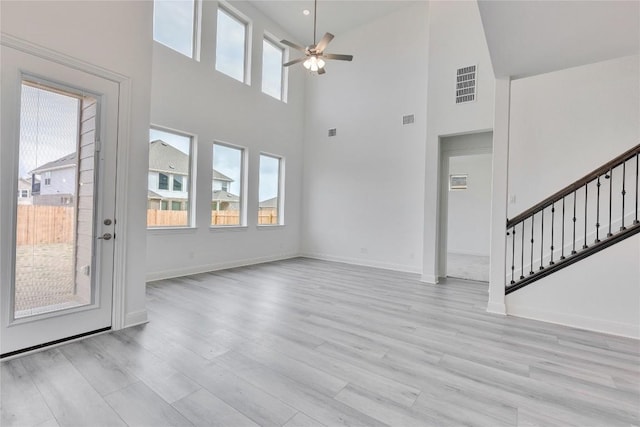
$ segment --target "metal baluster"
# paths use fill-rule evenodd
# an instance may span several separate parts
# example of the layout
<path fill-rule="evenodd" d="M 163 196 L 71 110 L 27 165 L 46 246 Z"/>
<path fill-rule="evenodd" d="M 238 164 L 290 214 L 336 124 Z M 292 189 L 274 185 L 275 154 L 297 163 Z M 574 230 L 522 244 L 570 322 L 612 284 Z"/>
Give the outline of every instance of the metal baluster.
<path fill-rule="evenodd" d="M 600 242 L 599 236 L 600 218 L 599 214 L 600 200 L 600 188 L 601 184 L 600 179 L 600 175 L 598 175 L 597 182 L 597 208 L 596 213 L 597 217 L 596 222 L 596 237 L 594 243 L 596 243 Z"/>
<path fill-rule="evenodd" d="M 548 265 L 554 265 L 554 257 L 553 259 L 554 253 L 553 254 L 554 248 L 554 227 L 555 207 L 555 202 L 553 202 L 551 212 L 552 212 L 551 225 L 551 243 L 550 250 L 551 248 L 550 260 L 550 264 Z"/>
<path fill-rule="evenodd" d="M 575 240 L 576 232 L 576 190 L 574 190 L 573 195 L 573 240 L 572 249 L 571 253 L 572 255 L 577 253 L 575 249 L 575 245 L 576 239 Z"/>
<path fill-rule="evenodd" d="M 531 217 L 531 248 L 530 255 L 531 253 L 530 268 L 530 275 L 534 274 L 533 268 L 534 242 L 533 234 L 534 232 L 534 218 L 535 214 L 534 213 Z"/>
<path fill-rule="evenodd" d="M 565 259 L 564 253 L 565 239 L 565 195 L 562 200 L 562 238 L 561 255 L 560 259 L 563 260 Z"/>
<path fill-rule="evenodd" d="M 539 271 L 544 269 L 543 264 L 543 252 L 544 244 L 543 246 L 544 238 L 544 207 L 541 211 L 541 249 L 540 251 L 541 255 Z"/>
<path fill-rule="evenodd" d="M 521 252 L 521 273 L 520 280 L 524 279 L 525 278 L 524 273 L 524 238 L 525 234 L 524 232 L 525 220 L 522 221 L 522 225 Z"/>
<path fill-rule="evenodd" d="M 585 183 L 585 200 L 584 221 L 584 243 L 582 248 L 585 249 L 589 248 L 588 247 L 587 242 L 587 216 L 588 196 L 588 183 L 589 182 Z"/>
<path fill-rule="evenodd" d="M 512 253 L 511 278 L 511 284 L 515 284 L 514 278 L 515 266 L 515 247 L 516 231 L 515 224 L 512 229 Z"/>
<path fill-rule="evenodd" d="M 636 219 L 632 222 L 635 224 L 640 224 L 640 221 L 638 221 L 638 168 L 639 164 L 638 158 L 640 158 L 640 153 L 639 153 L 637 154 L 636 155 Z"/>
<path fill-rule="evenodd" d="M 612 185 L 613 179 L 612 170 L 610 167 L 609 173 L 604 177 L 610 181 L 609 198 L 609 230 L 607 234 L 607 237 L 611 237 L 613 235 L 612 232 Z"/>
<path fill-rule="evenodd" d="M 621 190 L 622 198 L 622 215 L 620 231 L 622 231 L 626 229 L 625 224 L 625 207 L 626 185 L 626 178 L 625 180 L 626 174 L 626 162 L 625 160 L 622 164 L 622 192 Z"/>

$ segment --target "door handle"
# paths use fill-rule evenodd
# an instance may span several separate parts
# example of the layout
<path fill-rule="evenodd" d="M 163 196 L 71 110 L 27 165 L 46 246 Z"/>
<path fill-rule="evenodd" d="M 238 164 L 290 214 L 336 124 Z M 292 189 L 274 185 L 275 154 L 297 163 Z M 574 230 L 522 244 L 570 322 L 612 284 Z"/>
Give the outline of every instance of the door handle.
<path fill-rule="evenodd" d="M 109 240 L 113 237 L 112 234 L 108 233 L 105 233 L 101 236 L 97 238 L 100 239 L 105 240 Z"/>

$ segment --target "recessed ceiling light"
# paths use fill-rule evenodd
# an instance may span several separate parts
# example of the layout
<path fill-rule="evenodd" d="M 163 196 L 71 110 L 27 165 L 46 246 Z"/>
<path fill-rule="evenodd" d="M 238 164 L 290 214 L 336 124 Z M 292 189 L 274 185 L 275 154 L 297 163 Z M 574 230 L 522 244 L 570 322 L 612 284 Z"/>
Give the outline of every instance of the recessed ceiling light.
<path fill-rule="evenodd" d="M 303 15 L 308 16 L 310 13 L 311 12 L 307 9 L 306 9 L 302 11 Z"/>

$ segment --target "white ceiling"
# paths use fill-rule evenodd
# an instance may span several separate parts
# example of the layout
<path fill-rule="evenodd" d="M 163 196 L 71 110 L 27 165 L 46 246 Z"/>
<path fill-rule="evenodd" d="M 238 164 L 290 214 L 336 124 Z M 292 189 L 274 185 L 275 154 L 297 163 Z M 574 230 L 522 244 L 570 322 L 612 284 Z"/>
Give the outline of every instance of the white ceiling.
<path fill-rule="evenodd" d="M 488 44 L 495 75 L 499 77 L 521 77 L 539 74 L 638 53 L 640 49 L 640 1 L 523 1 L 479 0 L 479 7 Z"/>
<path fill-rule="evenodd" d="M 317 27 L 318 40 L 326 31 L 335 35 L 339 34 L 388 14 L 402 7 L 409 5 L 413 1 L 397 0 L 319 0 L 317 6 Z M 286 31 L 294 37 L 293 41 L 306 46 L 313 43 L 313 0 L 248 0 L 251 4 L 282 27 Z M 305 8 L 311 12 L 307 17 L 302 13 Z"/>

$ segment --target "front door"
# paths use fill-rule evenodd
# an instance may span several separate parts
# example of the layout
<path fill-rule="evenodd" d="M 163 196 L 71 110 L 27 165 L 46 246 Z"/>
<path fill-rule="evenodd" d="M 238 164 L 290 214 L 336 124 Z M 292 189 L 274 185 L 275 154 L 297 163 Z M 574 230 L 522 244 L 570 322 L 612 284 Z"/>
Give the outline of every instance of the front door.
<path fill-rule="evenodd" d="M 0 353 L 4 356 L 92 332 L 110 328 L 112 315 L 113 269 L 115 229 L 115 177 L 119 84 L 70 66 L 2 45 L 1 58 L 1 99 L 2 143 L 0 147 L 1 199 L 0 233 L 1 329 Z"/>

